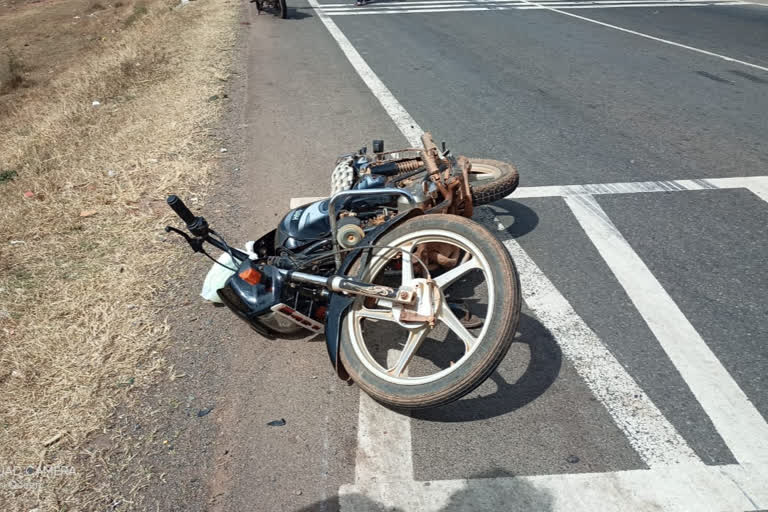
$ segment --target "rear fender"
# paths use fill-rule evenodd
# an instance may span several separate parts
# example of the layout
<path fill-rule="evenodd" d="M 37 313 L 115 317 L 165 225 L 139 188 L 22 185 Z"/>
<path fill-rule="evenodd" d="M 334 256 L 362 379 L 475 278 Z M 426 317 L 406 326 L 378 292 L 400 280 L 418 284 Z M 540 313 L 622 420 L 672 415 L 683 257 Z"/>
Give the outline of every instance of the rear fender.
<path fill-rule="evenodd" d="M 339 377 L 344 380 L 349 380 L 349 376 L 339 358 L 339 350 L 342 321 L 348 309 L 354 301 L 354 297 L 338 293 L 332 293 L 326 317 L 325 331 L 327 348 L 330 359 Z M 409 219 L 424 214 L 421 209 L 415 208 L 398 215 L 380 226 L 369 232 L 360 243 L 364 245 L 373 245 L 385 234 L 398 225 Z M 372 248 L 362 248 L 350 252 L 343 261 L 338 273 L 342 275 L 349 275 L 356 262 L 360 259 L 356 277 L 360 278 L 372 253 Z"/>

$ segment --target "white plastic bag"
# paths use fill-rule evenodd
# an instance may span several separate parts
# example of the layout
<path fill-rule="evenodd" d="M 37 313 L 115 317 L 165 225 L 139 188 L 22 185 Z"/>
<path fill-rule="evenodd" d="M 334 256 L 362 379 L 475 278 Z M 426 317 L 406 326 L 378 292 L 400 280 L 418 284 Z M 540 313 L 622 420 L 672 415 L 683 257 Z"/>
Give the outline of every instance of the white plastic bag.
<path fill-rule="evenodd" d="M 222 253 L 217 260 L 220 264 L 214 263 L 205 278 L 201 292 L 201 296 L 206 300 L 216 303 L 222 303 L 216 291 L 223 288 L 228 278 L 236 272 L 225 267 L 237 268 L 240 264 L 234 262 L 228 253 Z"/>

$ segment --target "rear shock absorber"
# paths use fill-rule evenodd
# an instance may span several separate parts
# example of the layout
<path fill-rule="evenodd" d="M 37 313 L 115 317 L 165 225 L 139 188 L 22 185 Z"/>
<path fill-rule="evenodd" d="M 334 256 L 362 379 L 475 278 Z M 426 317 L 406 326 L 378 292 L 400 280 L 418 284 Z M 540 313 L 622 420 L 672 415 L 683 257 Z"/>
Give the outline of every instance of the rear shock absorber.
<path fill-rule="evenodd" d="M 419 159 L 411 159 L 397 162 L 396 163 L 397 169 L 399 173 L 407 172 L 410 171 L 415 170 L 421 167 L 424 163 Z"/>
<path fill-rule="evenodd" d="M 415 159 L 411 159 L 400 161 L 390 161 L 375 165 L 370 165 L 371 173 L 386 176 L 393 176 L 418 169 L 424 164 L 421 160 L 417 158 Z"/>

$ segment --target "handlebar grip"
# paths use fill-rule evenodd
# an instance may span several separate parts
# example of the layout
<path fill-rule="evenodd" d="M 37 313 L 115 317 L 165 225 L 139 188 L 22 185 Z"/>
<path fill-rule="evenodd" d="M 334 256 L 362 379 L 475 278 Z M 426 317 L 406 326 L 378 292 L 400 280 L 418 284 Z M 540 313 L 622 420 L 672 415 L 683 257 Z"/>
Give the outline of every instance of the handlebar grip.
<path fill-rule="evenodd" d="M 186 206 L 180 198 L 172 194 L 167 197 L 167 203 L 176 214 L 188 225 L 194 222 L 195 217 L 192 213 Z"/>

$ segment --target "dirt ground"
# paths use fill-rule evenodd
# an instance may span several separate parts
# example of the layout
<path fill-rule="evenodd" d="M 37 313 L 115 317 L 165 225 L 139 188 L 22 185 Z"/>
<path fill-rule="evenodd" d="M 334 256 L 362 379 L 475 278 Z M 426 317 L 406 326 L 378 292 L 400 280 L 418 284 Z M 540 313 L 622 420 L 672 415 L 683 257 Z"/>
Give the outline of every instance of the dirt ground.
<path fill-rule="evenodd" d="M 0 299 L 0 510 L 124 510 L 149 508 L 141 499 L 146 489 L 172 472 L 169 465 L 146 463 L 153 455 L 172 456 L 179 436 L 156 422 L 164 408 L 174 411 L 197 406 L 197 401 L 150 402 L 147 393 L 160 383 L 204 382 L 201 373 L 173 367 L 166 357 L 167 347 L 186 334 L 170 334 L 170 325 L 195 294 L 178 289 L 178 277 L 188 270 L 178 264 L 186 254 L 176 239 L 164 234 L 163 227 L 173 219 L 163 200 L 172 191 L 186 196 L 195 208 L 205 203 L 211 179 L 223 158 L 221 134 L 215 129 L 228 105 L 238 4 L 232 0 L 199 0 L 179 8 L 167 1 L 101 3 L 79 0 L 12 2 L 0 0 L 0 53 L 9 56 L 17 78 L 0 91 Z M 202 406 L 190 415 L 203 421 Z"/>
<path fill-rule="evenodd" d="M 149 0 L 141 2 L 122 0 L 111 2 L 91 0 L 1 0 L 0 5 L 0 52 L 12 55 L 15 75 L 20 79 L 13 87 L 15 91 L 6 90 L 0 97 L 0 112 L 19 108 L 30 98 L 29 89 L 45 87 L 69 68 L 78 65 L 121 37 L 122 32 L 148 13 L 150 9 L 166 9 L 174 4 L 168 0 Z"/>

